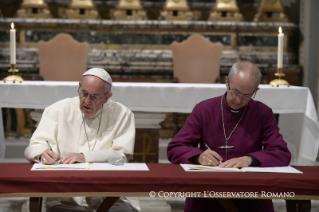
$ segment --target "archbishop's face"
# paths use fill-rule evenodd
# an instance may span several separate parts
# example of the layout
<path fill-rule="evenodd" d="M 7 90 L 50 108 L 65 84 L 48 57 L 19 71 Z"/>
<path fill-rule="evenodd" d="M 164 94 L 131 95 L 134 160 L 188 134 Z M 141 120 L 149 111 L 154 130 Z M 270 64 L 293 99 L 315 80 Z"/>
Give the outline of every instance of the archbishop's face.
<path fill-rule="evenodd" d="M 241 73 L 238 73 L 234 78 L 232 82 L 229 81 L 228 76 L 226 79 L 227 93 L 226 100 L 228 104 L 232 109 L 237 110 L 247 105 L 249 101 L 256 91 L 257 82 L 249 77 L 248 77 Z"/>

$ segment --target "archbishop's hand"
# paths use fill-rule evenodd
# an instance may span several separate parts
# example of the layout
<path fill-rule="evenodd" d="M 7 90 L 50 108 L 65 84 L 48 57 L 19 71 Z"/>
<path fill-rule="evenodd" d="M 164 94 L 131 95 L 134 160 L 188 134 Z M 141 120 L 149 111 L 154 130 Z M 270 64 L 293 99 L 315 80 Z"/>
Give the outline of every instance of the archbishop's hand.
<path fill-rule="evenodd" d="M 198 159 L 198 162 L 202 165 L 217 166 L 222 162 L 219 162 L 223 160 L 221 156 L 216 152 L 212 150 L 208 149 L 201 153 Z"/>
<path fill-rule="evenodd" d="M 85 158 L 84 154 L 80 153 L 68 153 L 62 157 L 60 162 L 63 164 L 72 164 L 76 162 L 80 163 L 84 163 L 85 162 Z"/>
<path fill-rule="evenodd" d="M 252 160 L 251 158 L 247 156 L 242 156 L 244 157 L 233 158 L 226 161 L 219 165 L 219 167 L 224 168 L 238 168 L 247 167 L 252 164 Z"/>
<path fill-rule="evenodd" d="M 40 157 L 40 161 L 44 164 L 48 165 L 55 164 L 60 157 L 60 154 L 56 152 L 51 151 L 50 149 L 46 149 L 45 152 L 44 150 Z"/>

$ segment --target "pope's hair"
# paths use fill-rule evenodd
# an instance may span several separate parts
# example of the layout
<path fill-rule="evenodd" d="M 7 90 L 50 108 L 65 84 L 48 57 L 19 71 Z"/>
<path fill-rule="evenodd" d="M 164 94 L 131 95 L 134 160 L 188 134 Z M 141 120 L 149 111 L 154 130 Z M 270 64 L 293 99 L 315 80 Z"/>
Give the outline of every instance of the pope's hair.
<path fill-rule="evenodd" d="M 112 85 L 102 79 L 105 83 L 105 85 L 106 93 L 110 92 L 111 90 Z M 84 76 L 81 77 L 81 83 L 82 81 L 82 80 Z M 87 76 L 89 75 L 84 75 Z M 94 76 L 93 74 L 92 76 Z"/>

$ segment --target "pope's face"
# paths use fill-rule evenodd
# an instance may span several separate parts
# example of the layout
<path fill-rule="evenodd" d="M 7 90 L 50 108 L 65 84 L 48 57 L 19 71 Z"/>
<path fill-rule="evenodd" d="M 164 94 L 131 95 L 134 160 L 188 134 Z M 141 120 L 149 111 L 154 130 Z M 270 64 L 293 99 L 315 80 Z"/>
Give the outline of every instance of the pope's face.
<path fill-rule="evenodd" d="M 79 91 L 80 109 L 85 116 L 92 116 L 96 114 L 102 106 L 112 95 L 112 93 L 106 91 L 105 82 L 101 79 L 95 76 L 89 75 L 85 75 L 87 76 L 83 76 L 82 81 L 79 83 L 80 87 Z"/>
<path fill-rule="evenodd" d="M 256 80 L 254 80 L 249 77 L 245 76 L 245 74 L 240 72 L 234 77 L 234 78 L 232 82 L 229 81 L 228 77 L 226 77 L 225 84 L 226 82 L 227 89 L 227 93 L 226 100 L 228 104 L 232 109 L 237 110 L 247 105 L 251 98 L 254 94 L 259 88 L 256 88 L 257 84 Z"/>

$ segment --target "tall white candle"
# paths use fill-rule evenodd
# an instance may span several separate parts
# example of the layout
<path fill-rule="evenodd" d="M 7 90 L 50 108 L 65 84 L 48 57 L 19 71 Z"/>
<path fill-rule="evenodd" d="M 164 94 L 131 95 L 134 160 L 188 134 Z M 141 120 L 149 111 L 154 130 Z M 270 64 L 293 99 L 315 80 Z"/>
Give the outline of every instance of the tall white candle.
<path fill-rule="evenodd" d="M 12 22 L 10 32 L 10 64 L 16 64 L 16 30 L 14 29 L 14 25 Z"/>
<path fill-rule="evenodd" d="M 282 28 L 280 27 L 279 26 L 278 42 L 278 49 L 277 64 L 277 68 L 283 68 L 283 48 L 284 38 L 284 34 L 282 32 Z"/>

